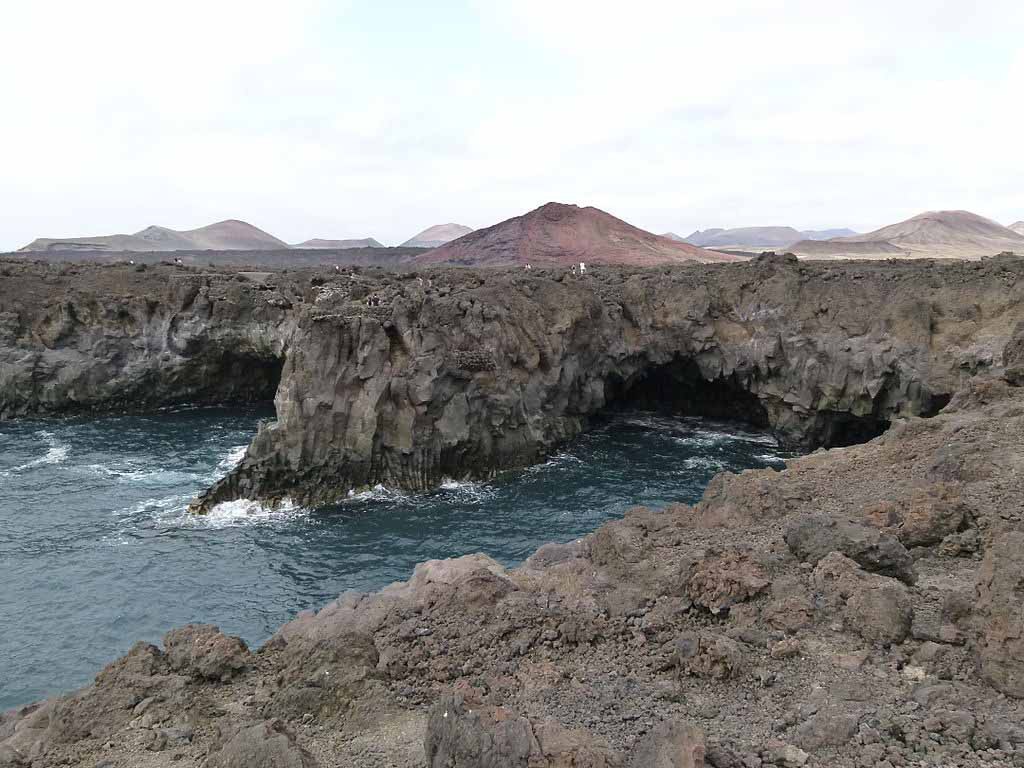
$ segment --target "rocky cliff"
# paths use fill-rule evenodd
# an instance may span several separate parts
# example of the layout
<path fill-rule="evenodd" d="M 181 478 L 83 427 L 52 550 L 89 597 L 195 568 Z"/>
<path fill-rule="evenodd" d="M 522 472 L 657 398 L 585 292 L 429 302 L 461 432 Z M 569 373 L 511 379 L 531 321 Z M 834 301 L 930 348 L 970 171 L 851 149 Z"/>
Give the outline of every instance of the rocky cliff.
<path fill-rule="evenodd" d="M 286 274 L 207 270 L 176 266 L 112 265 L 51 265 L 11 260 L 0 262 L 0 418 L 163 406 L 178 403 L 232 402 L 272 398 L 277 388 L 286 348 L 294 329 L 295 307 L 301 305 L 308 282 Z"/>
<path fill-rule="evenodd" d="M 618 403 L 629 402 L 693 413 L 742 418 L 772 427 L 785 442 L 807 448 L 854 443 L 880 433 L 894 417 L 934 413 L 968 377 L 1001 366 L 1001 352 L 1022 309 L 1024 262 L 1006 257 L 979 263 L 805 264 L 792 257 L 764 256 L 750 263 L 646 269 L 594 269 L 579 277 L 564 270 L 502 271 L 441 270 L 372 280 L 343 276 L 318 286 L 318 296 L 299 312 L 276 399 L 278 422 L 258 434 L 241 465 L 202 498 L 197 508 L 239 497 L 319 503 L 339 498 L 352 489 L 379 483 L 410 489 L 426 489 L 447 478 L 487 477 L 502 469 L 532 463 Z"/>

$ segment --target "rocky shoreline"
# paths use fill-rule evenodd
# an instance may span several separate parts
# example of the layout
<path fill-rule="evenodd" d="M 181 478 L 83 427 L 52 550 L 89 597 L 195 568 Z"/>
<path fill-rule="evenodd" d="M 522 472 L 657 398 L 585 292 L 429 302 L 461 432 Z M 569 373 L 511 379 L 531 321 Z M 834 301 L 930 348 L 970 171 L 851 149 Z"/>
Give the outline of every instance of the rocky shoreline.
<path fill-rule="evenodd" d="M 361 402 L 377 416 L 365 456 L 401 454 L 401 443 L 376 438 L 401 422 L 392 408 L 428 394 L 412 421 L 413 446 L 467 431 L 465 451 L 493 446 L 473 472 L 487 472 L 495 459 L 527 460 L 613 402 L 586 370 L 606 381 L 665 365 L 681 389 L 732 377 L 736 389 L 697 390 L 702 401 L 731 403 L 807 446 L 834 442 L 835 416 L 873 419 L 870 441 L 789 460 L 785 469 L 719 474 L 696 506 L 634 510 L 579 541 L 545 545 L 515 570 L 480 555 L 420 564 L 409 581 L 372 594 L 346 594 L 317 612 L 299 615 L 257 651 L 209 626 L 193 625 L 168 633 L 162 648 L 140 643 L 80 691 L 0 715 L 0 766 L 524 766 L 709 766 L 731 768 L 774 766 L 1024 766 L 1024 342 L 1019 259 L 943 265 L 807 265 L 772 256 L 751 264 L 633 272 L 597 271 L 590 286 L 548 275 L 530 276 L 451 270 L 410 275 L 294 273 L 261 278 L 206 274 L 190 310 L 171 309 L 178 290 L 158 268 L 135 278 L 125 320 L 98 298 L 99 314 L 86 315 L 81 292 L 64 300 L 65 310 L 1 295 L 9 334 L 0 337 L 0 412 L 9 415 L 119 406 L 115 387 L 81 388 L 97 370 L 157 386 L 153 402 L 175 397 L 202 379 L 203 344 L 239 345 L 286 358 L 276 400 L 280 424 L 258 436 L 238 474 L 219 488 L 260 490 L 257 496 L 293 495 L 352 457 L 329 453 L 327 443 L 353 433 L 343 404 Z M 421 289 L 428 294 L 418 311 L 452 331 L 402 330 L 404 292 Z M 519 421 L 495 419 L 512 382 L 537 402 Z M 167 332 L 184 311 L 193 344 L 165 359 Z M 473 339 L 497 338 L 492 368 L 471 356 Z M 506 355 L 524 337 L 545 354 L 512 365 Z M 522 306 L 525 281 L 546 300 Z M 601 297 L 630 296 L 617 304 L 627 327 Z M 680 350 L 699 369 L 671 367 Z M 334 279 L 354 287 L 324 299 Z M 436 371 L 416 396 L 417 371 Z M 378 398 L 360 401 L 353 394 L 380 386 Z M 352 486 L 361 476 L 343 476 L 330 492 Z M 239 324 L 231 330 L 217 320 L 231 310 Z M 504 306 L 527 314 L 487 317 Z M 467 407 L 456 415 L 449 404 L 461 395 Z M 277 294 L 293 307 L 274 307 Z"/>

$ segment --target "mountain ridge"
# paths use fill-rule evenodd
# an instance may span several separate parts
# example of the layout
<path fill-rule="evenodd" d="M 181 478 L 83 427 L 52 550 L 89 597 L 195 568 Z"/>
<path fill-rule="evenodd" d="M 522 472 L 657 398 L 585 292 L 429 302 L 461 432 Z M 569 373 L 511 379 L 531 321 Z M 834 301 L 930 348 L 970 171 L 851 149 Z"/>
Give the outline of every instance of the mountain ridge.
<path fill-rule="evenodd" d="M 414 260 L 419 263 L 455 263 L 475 266 L 538 263 L 571 265 L 580 262 L 610 264 L 648 265 L 694 261 L 716 262 L 741 260 L 741 257 L 712 252 L 650 233 L 596 208 L 550 202 L 526 213 L 465 235 Z"/>

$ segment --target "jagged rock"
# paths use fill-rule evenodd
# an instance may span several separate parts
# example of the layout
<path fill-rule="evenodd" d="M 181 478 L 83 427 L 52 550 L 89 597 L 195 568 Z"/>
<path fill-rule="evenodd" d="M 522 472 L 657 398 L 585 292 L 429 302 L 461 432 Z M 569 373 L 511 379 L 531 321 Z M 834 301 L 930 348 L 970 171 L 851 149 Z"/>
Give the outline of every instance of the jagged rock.
<path fill-rule="evenodd" d="M 0 768 L 29 768 L 30 762 L 24 755 L 12 747 L 0 743 Z"/>
<path fill-rule="evenodd" d="M 1024 698 L 1024 600 L 1021 595 L 1024 590 L 1024 530 L 1000 531 L 988 545 L 978 577 L 976 611 L 980 628 L 975 643 L 976 657 L 981 675 L 998 690 L 1018 698 Z"/>
<path fill-rule="evenodd" d="M 295 735 L 279 720 L 271 720 L 258 724 L 241 727 L 223 735 L 219 743 L 215 746 L 204 764 L 204 768 L 318 768 L 318 763 L 310 754 L 296 743 Z"/>
<path fill-rule="evenodd" d="M 736 603 L 744 601 L 765 591 L 770 584 L 763 569 L 753 558 L 750 553 L 729 550 L 709 553 L 696 564 L 689 576 L 687 587 L 687 593 L 694 603 L 707 609 L 716 614 Z"/>
<path fill-rule="evenodd" d="M 697 727 L 683 721 L 674 719 L 661 722 L 639 742 L 633 751 L 629 764 L 630 768 L 704 768 L 707 748 L 703 731 Z"/>
<path fill-rule="evenodd" d="M 823 515 L 808 515 L 796 519 L 787 525 L 785 535 L 786 542 L 793 554 L 803 561 L 816 564 L 830 553 L 837 552 L 853 560 L 866 570 L 894 577 L 912 584 L 916 577 L 911 556 L 904 546 L 894 537 L 871 526 Z"/>
<path fill-rule="evenodd" d="M 865 638 L 881 644 L 890 644 L 900 642 L 908 636 L 913 621 L 913 605 L 905 585 L 895 579 L 865 572 L 852 560 L 837 552 L 833 552 L 819 561 L 813 573 L 813 580 L 828 602 L 838 607 L 847 627 Z"/>
<path fill-rule="evenodd" d="M 674 660 L 678 673 L 704 678 L 723 680 L 738 677 L 745 671 L 746 665 L 739 643 L 725 636 L 709 632 L 701 632 L 682 635 L 676 639 L 674 646 Z"/>
<path fill-rule="evenodd" d="M 801 768 L 809 761 L 809 755 L 799 748 L 793 745 L 780 743 L 774 743 L 766 746 L 762 753 L 762 758 L 766 763 L 784 768 Z"/>
<path fill-rule="evenodd" d="M 812 752 L 825 747 L 839 747 L 850 741 L 856 733 L 860 718 L 858 714 L 843 711 L 835 707 L 828 707 L 814 714 L 798 726 L 794 735 L 794 743 L 801 749 Z"/>
<path fill-rule="evenodd" d="M 168 632 L 164 638 L 167 659 L 172 669 L 192 676 L 213 680 L 226 681 L 246 668 L 251 661 L 249 651 L 244 641 L 237 637 L 225 635 L 214 625 L 191 624 Z"/>
<path fill-rule="evenodd" d="M 379 654 L 371 636 L 356 632 L 342 632 L 332 636 L 315 639 L 298 636 L 289 641 L 282 652 L 283 668 L 279 676 L 281 688 L 265 707 L 265 715 L 297 719 L 308 713 L 320 718 L 326 718 L 345 711 L 351 702 L 365 690 L 368 683 L 378 677 Z"/>
<path fill-rule="evenodd" d="M 1003 349 L 1003 362 L 1005 369 L 1004 375 L 1007 381 L 1014 386 L 1024 386 L 1024 320 L 1017 322 L 1012 336 Z"/>
<path fill-rule="evenodd" d="M 609 750 L 603 741 L 581 731 L 570 731 L 551 720 L 536 724 L 503 708 L 472 702 L 457 694 L 444 696 L 432 709 L 428 721 L 424 747 L 428 768 L 580 768 L 616 768 L 622 764 L 619 757 Z"/>
<path fill-rule="evenodd" d="M 1003 341 L 1014 299 L 1008 298 L 1006 269 L 1019 269 L 1017 262 L 987 265 L 965 277 L 959 267 L 887 265 L 887 272 L 854 264 L 817 265 L 777 259 L 712 268 L 698 267 L 657 273 L 599 269 L 582 281 L 545 273 L 451 271 L 434 273 L 436 288 L 417 297 L 394 294 L 385 317 L 352 317 L 349 296 L 327 293 L 298 317 L 282 376 L 276 428 L 259 433 L 245 461 L 199 500 L 198 510 L 232 498 L 292 499 L 305 505 L 334 501 L 353 488 L 379 483 L 416 490 L 434 487 L 444 477 L 490 477 L 496 470 L 528 464 L 583 429 L 617 399 L 670 406 L 691 414 L 740 416 L 772 428 L 789 444 L 808 446 L 843 444 L 878 435 L 893 417 L 931 412 L 962 379 L 970 354 L 977 370 L 993 358 L 950 330 L 939 347 L 931 342 L 937 306 L 949 317 L 983 303 L 992 310 L 970 321 L 972 337 Z M 700 514 L 711 515 L 712 497 Z M 785 507 L 772 503 L 775 515 Z"/>

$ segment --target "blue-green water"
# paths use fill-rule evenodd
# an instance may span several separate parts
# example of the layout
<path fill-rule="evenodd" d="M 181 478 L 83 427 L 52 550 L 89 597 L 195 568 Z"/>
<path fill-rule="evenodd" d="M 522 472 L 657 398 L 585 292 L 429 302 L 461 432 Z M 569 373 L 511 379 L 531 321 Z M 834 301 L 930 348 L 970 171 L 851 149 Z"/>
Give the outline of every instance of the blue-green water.
<path fill-rule="evenodd" d="M 242 504 L 223 505 L 206 517 L 189 516 L 184 509 L 191 497 L 238 461 L 260 418 L 273 417 L 272 410 L 203 408 L 147 415 L 64 421 L 0 423 L 0 710 L 82 685 L 139 638 L 157 642 L 167 629 L 192 621 L 211 622 L 255 645 L 298 611 L 323 604 L 347 589 L 371 590 L 408 577 L 417 561 L 483 551 L 508 564 L 518 563 L 544 542 L 573 540 L 637 504 L 657 506 L 674 501 L 695 502 L 716 471 L 782 465 L 772 438 L 729 425 L 635 413 L 622 413 L 568 445 L 546 463 L 481 484 L 450 483 L 430 495 L 406 496 L 380 489 L 327 509 L 271 512 Z"/>

